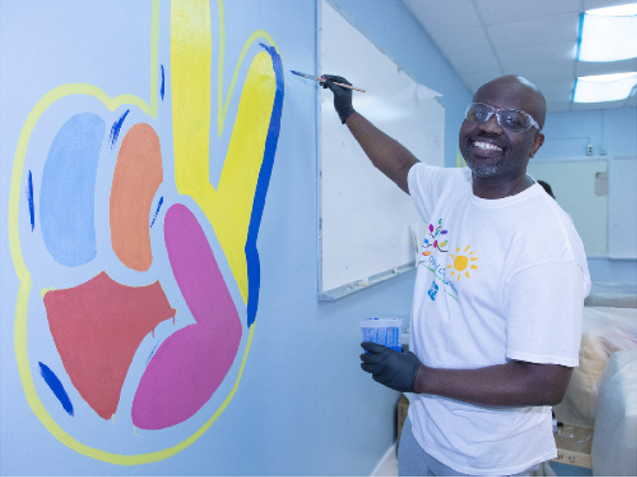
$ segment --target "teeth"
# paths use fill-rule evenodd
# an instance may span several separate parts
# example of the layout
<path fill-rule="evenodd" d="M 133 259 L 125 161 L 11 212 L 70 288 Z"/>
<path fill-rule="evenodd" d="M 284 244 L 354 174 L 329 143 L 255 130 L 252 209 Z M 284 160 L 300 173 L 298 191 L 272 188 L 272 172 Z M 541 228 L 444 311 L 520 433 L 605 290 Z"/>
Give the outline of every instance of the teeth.
<path fill-rule="evenodd" d="M 498 146 L 491 144 L 492 143 L 482 142 L 477 141 L 473 143 L 474 147 L 477 147 L 483 149 L 496 151 L 500 151 L 503 149 Z"/>

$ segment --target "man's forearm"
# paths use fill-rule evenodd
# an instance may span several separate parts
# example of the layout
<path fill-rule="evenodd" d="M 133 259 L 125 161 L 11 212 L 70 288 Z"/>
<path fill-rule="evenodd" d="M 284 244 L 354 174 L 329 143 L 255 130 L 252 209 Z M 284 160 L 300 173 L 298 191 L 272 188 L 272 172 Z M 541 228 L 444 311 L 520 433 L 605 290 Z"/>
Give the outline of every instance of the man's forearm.
<path fill-rule="evenodd" d="M 407 176 L 411 167 L 418 162 L 417 158 L 406 148 L 398 142 L 377 128 L 363 116 L 358 113 L 353 113 L 347 119 L 345 123 L 354 137 L 360 145 L 373 164 L 382 172 L 399 186 L 404 192 L 408 193 Z"/>
<path fill-rule="evenodd" d="M 472 403 L 499 406 L 513 406 L 554 405 L 560 402 L 563 398 L 569 383 L 573 368 L 556 365 L 547 365 L 513 361 L 506 364 L 476 369 L 434 369 L 422 365 L 418 370 L 415 382 L 415 392 L 438 395 Z"/>

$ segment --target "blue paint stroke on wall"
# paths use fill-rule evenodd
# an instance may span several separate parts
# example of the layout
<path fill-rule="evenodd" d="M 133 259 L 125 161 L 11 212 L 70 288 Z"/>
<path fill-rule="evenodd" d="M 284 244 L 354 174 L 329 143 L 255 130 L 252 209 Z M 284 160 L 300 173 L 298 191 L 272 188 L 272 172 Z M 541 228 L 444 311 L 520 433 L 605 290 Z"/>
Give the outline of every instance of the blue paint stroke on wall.
<path fill-rule="evenodd" d="M 260 171 L 255 193 L 245 250 L 247 263 L 248 283 L 247 324 L 249 328 L 255 322 L 258 305 L 260 284 L 260 261 L 257 246 L 257 237 L 261 221 L 279 137 L 284 93 L 283 68 L 281 59 L 275 47 L 271 47 L 261 44 L 264 49 L 270 54 L 276 79 L 276 90 L 269 128 L 266 139 L 263 161 Z"/>
<path fill-rule="evenodd" d="M 96 255 L 95 222 L 94 216 L 95 184 L 101 146 L 105 135 L 106 126 L 104 120 L 95 114 L 88 112 L 73 116 L 61 128 L 53 140 L 44 166 L 40 198 L 40 220 L 43 240 L 49 252 L 56 261 L 62 265 L 70 267 L 82 265 L 92 260 Z"/>
<path fill-rule="evenodd" d="M 165 73 L 164 66 L 162 63 L 161 68 L 161 84 L 160 91 L 161 99 L 163 102 L 165 91 Z"/>
<path fill-rule="evenodd" d="M 33 171 L 29 170 L 28 183 L 28 192 L 27 190 L 29 208 L 31 229 L 33 233 L 34 230 L 35 223 L 34 208 L 34 194 L 33 185 L 32 172 Z"/>
<path fill-rule="evenodd" d="M 150 225 L 151 228 L 155 222 L 157 218 L 161 207 L 163 203 L 163 197 L 164 196 L 160 197 L 157 208 L 152 221 Z"/>
<path fill-rule="evenodd" d="M 70 416 L 74 416 L 74 409 L 71 401 L 61 382 L 54 372 L 47 366 L 41 362 L 39 362 L 40 372 L 46 383 L 60 402 L 65 410 Z"/>
<path fill-rule="evenodd" d="M 127 109 L 122 115 L 113 125 L 111 128 L 110 135 L 109 139 L 111 143 L 111 148 L 113 148 L 117 141 L 121 128 L 126 117 L 129 113 L 131 109 Z"/>
<path fill-rule="evenodd" d="M 148 357 L 146 361 L 146 365 L 148 365 L 148 364 L 158 348 L 160 343 L 160 341 L 158 341 L 155 345 Z"/>

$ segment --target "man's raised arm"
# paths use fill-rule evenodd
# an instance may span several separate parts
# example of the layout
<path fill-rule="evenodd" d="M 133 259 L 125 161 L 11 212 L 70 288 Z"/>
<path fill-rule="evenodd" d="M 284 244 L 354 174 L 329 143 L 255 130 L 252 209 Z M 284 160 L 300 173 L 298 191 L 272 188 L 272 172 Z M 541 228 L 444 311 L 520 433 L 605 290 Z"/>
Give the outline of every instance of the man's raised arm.
<path fill-rule="evenodd" d="M 373 164 L 377 168 L 400 187 L 404 192 L 408 193 L 407 176 L 410 168 L 419 161 L 408 149 L 376 127 L 363 116 L 355 111 L 352 104 L 352 90 L 340 87 L 333 82 L 350 84 L 346 79 L 338 76 L 325 75 L 324 88 L 328 88 L 334 93 L 334 106 L 342 123 L 346 124 L 352 134 Z"/>

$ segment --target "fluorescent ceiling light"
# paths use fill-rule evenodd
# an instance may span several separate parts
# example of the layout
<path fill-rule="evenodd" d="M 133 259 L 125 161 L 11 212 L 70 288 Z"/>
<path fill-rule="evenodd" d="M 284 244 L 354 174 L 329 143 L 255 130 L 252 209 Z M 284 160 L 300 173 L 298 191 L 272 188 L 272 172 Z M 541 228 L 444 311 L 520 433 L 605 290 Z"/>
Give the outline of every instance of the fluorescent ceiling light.
<path fill-rule="evenodd" d="M 581 77 L 576 80 L 572 101 L 576 103 L 589 103 L 622 100 L 629 97 L 634 90 L 637 84 L 637 72 L 631 72 L 629 73 L 620 73 L 604 75 Z"/>
<path fill-rule="evenodd" d="M 582 14 L 580 20 L 580 36 L 578 44 L 577 57 L 578 61 L 599 62 L 606 62 L 623 60 L 637 57 L 637 3 L 589 10 Z"/>

